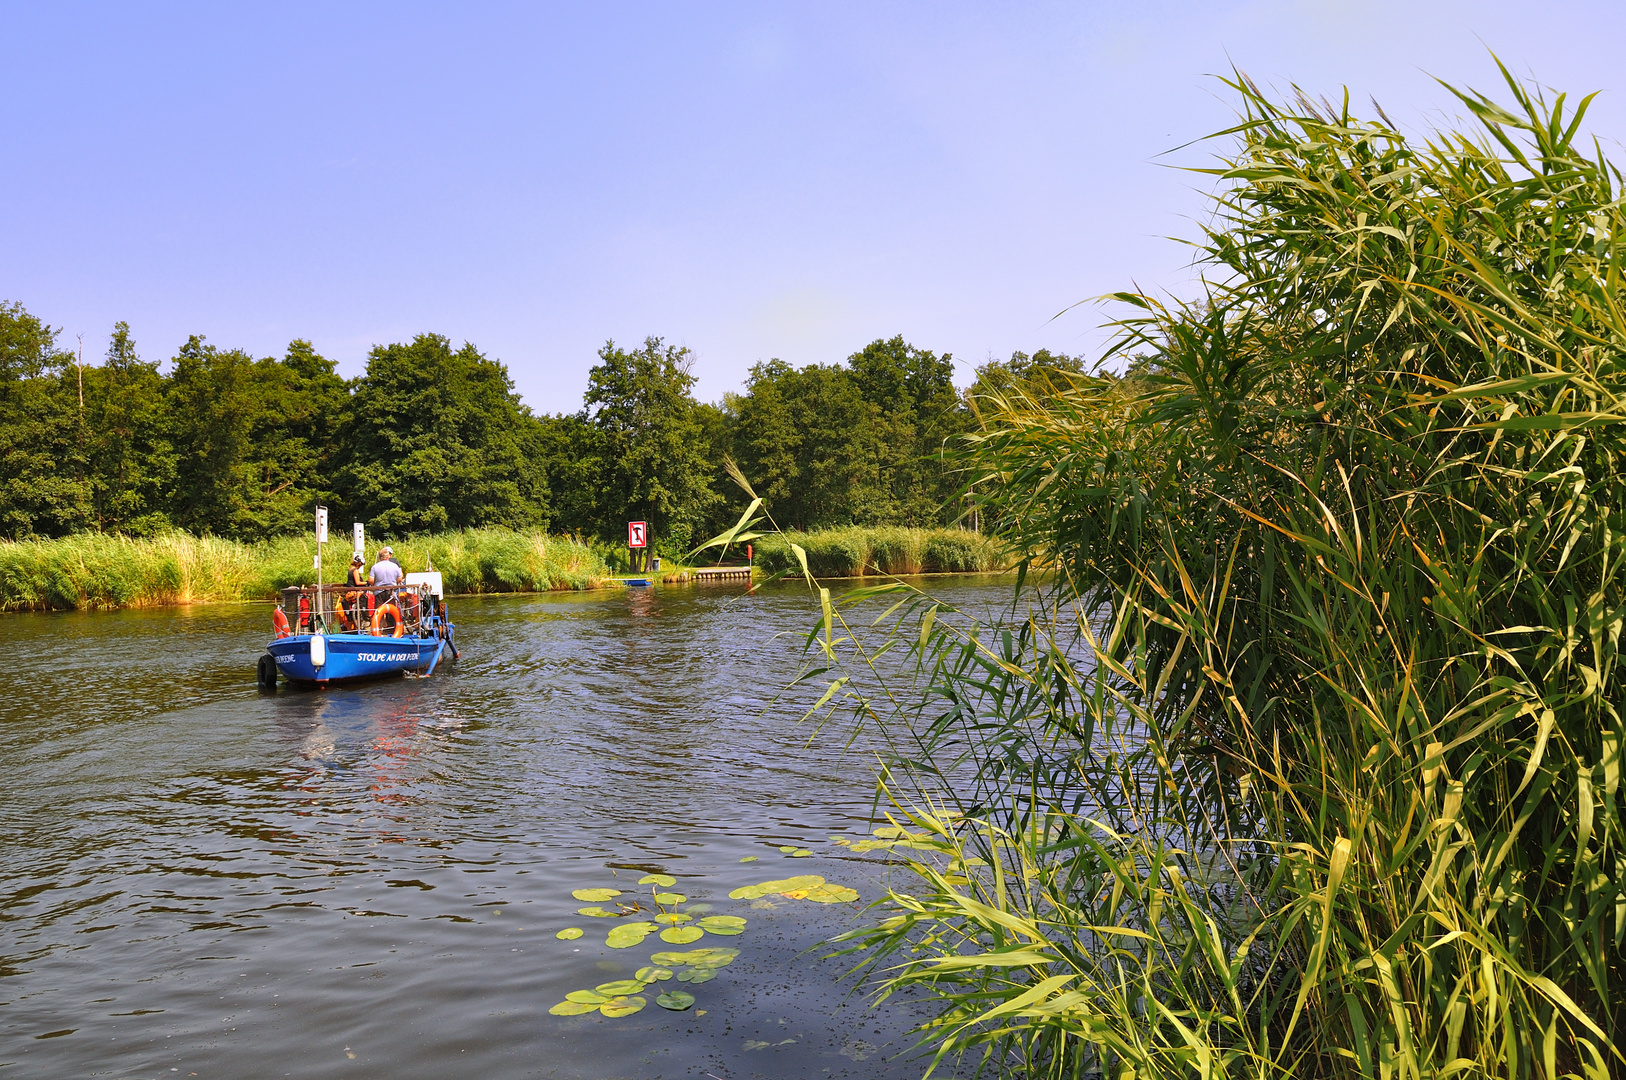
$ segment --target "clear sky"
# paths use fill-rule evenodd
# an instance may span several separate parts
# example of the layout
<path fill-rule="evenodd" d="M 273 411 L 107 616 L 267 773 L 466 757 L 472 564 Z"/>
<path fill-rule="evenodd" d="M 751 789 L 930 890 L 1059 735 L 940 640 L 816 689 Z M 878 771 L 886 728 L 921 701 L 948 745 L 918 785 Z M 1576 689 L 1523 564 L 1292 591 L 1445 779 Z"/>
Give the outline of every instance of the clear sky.
<path fill-rule="evenodd" d="M 1165 237 L 1194 235 L 1207 185 L 1170 164 L 1203 164 L 1205 150 L 1160 154 L 1229 123 L 1233 106 L 1213 76 L 1235 64 L 1262 82 L 1379 101 L 1398 124 L 1420 132 L 1457 112 L 1432 76 L 1496 92 L 1490 48 L 1517 70 L 1576 95 L 1602 89 L 1591 123 L 1618 160 L 1626 131 L 1625 16 L 1619 3 L 1225 0 L 1190 3 L 646 4 L 0 4 L 0 299 L 19 301 L 100 358 L 114 320 L 127 320 L 146 359 L 168 359 L 189 334 L 269 356 L 299 336 L 358 375 L 370 346 L 436 331 L 507 363 L 525 400 L 540 411 L 575 410 L 599 345 L 658 335 L 694 350 L 702 398 L 720 398 L 760 359 L 834 363 L 879 336 L 955 354 L 963 383 L 974 364 L 1018 350 L 1093 351 L 1104 311 L 1067 305 L 1125 286 L 1179 292 L 1190 285 L 1185 249 Z"/>

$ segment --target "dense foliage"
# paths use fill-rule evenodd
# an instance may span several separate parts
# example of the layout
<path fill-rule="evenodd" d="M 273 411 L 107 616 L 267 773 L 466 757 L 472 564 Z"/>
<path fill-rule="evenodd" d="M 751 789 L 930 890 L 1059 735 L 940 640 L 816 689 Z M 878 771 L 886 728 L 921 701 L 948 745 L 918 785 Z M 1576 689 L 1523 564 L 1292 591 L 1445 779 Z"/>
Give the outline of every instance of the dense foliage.
<path fill-rule="evenodd" d="M 1060 1076 L 1608 1077 L 1626 1071 L 1626 868 L 1622 865 L 1620 632 L 1626 617 L 1626 295 L 1621 276 L 1621 176 L 1597 147 L 1577 144 L 1581 115 L 1509 78 L 1515 108 L 1461 93 L 1479 128 L 1420 140 L 1324 103 L 1279 104 L 1237 78 L 1244 114 L 1202 252 L 1210 290 L 1200 303 L 1176 307 L 1128 293 L 1124 375 L 1076 376 L 1043 398 L 1015 386 L 990 396 L 970 451 L 983 501 L 1015 552 L 1055 571 L 1054 585 L 990 628 L 918 599 L 889 642 L 916 659 L 907 671 L 873 660 L 887 650 L 851 625 L 814 639 L 845 671 L 831 692 L 894 733 L 900 756 L 888 779 L 917 876 L 895 887 L 887 920 L 852 937 L 894 989 L 926 990 L 943 1008 L 923 1039 L 943 1054 L 978 1047 L 1004 1068 Z"/>
<path fill-rule="evenodd" d="M 535 416 L 519 399 L 504 365 L 432 333 L 371 350 L 364 375 L 347 381 L 307 341 L 295 340 L 281 358 L 257 358 L 192 337 L 165 366 L 140 358 L 126 323 L 116 324 L 102 363 L 85 363 L 59 347 L 57 332 L 15 303 L 0 305 L 0 536 L 21 539 L 96 531 L 146 537 L 177 528 L 203 535 L 250 540 L 302 531 L 318 501 L 328 504 L 334 521 L 364 520 L 380 537 L 429 530 L 493 527 L 555 530 L 618 542 L 629 519 L 650 520 L 659 551 L 677 555 L 731 514 L 722 464 L 735 457 L 772 492 L 770 503 L 795 527 L 941 525 L 957 517 L 955 475 L 942 459 L 943 442 L 971 426 L 971 411 L 952 385 L 952 360 L 894 339 L 874 342 L 841 364 L 795 368 L 774 360 L 755 367 L 748 388 L 714 406 L 694 399 L 690 352 L 651 338 L 631 351 L 607 342 L 591 370 L 582 410 L 571 415 Z M 979 369 L 979 380 L 1031 379 L 1035 360 L 1021 354 Z M 1075 361 L 1040 352 L 1038 363 L 1077 367 Z"/>

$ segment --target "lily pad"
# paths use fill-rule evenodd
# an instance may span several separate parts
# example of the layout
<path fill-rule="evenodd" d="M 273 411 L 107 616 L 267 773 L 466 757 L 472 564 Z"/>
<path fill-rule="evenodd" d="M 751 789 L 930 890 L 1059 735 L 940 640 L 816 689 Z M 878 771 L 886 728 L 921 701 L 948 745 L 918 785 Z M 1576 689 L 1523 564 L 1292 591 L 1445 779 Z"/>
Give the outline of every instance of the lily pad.
<path fill-rule="evenodd" d="M 663 892 L 654 894 L 654 899 L 656 903 L 664 905 L 678 905 L 687 902 L 687 896 L 681 894 L 669 892 Z"/>
<path fill-rule="evenodd" d="M 757 856 L 754 855 L 741 858 L 739 861 L 743 863 L 758 861 L 759 857 Z"/>
<path fill-rule="evenodd" d="M 604 1000 L 616 997 L 635 994 L 646 985 L 644 980 L 634 978 L 617 980 L 598 985 L 594 988 L 594 992 L 604 996 Z"/>
<path fill-rule="evenodd" d="M 668 875 L 656 873 L 647 875 L 639 880 L 637 884 L 653 884 L 664 888 L 672 886 L 676 884 L 676 879 Z"/>
<path fill-rule="evenodd" d="M 635 997 L 619 997 L 605 1003 L 598 1008 L 605 1017 L 620 1017 L 633 1014 L 644 1008 L 647 1003 L 646 998 L 634 996 Z"/>
<path fill-rule="evenodd" d="M 642 943 L 645 937 L 655 929 L 654 924 L 647 922 L 635 922 L 620 925 L 611 930 L 607 936 L 606 945 L 611 948 L 619 949 L 633 947 Z"/>
<path fill-rule="evenodd" d="M 676 925 L 689 922 L 693 920 L 693 916 L 686 913 L 671 912 L 658 914 L 653 917 L 655 922 L 670 925 Z"/>
<path fill-rule="evenodd" d="M 812 855 L 814 853 L 809 849 L 802 848 L 804 849 L 798 849 L 791 852 L 791 857 L 807 857 Z"/>
<path fill-rule="evenodd" d="M 655 953 L 651 958 L 655 964 L 673 966 L 689 966 L 719 968 L 730 964 L 740 953 L 739 948 L 725 947 L 709 947 L 682 952 L 674 951 L 664 951 Z"/>
<path fill-rule="evenodd" d="M 610 900 L 622 894 L 620 890 L 603 888 L 576 889 L 571 893 L 575 899 L 586 902 L 601 902 Z"/>
<path fill-rule="evenodd" d="M 847 887 L 828 883 L 806 890 L 805 898 L 811 901 L 825 904 L 851 902 L 857 901 L 859 897 L 857 891 Z"/>
<path fill-rule="evenodd" d="M 783 846 L 783 845 L 778 848 L 780 852 L 788 854 L 793 853 L 799 849 L 794 845 Z"/>
<path fill-rule="evenodd" d="M 709 967 L 697 967 L 688 969 L 678 974 L 677 981 L 693 984 L 700 984 L 711 980 L 716 977 L 716 969 Z"/>
<path fill-rule="evenodd" d="M 583 929 L 576 927 L 570 927 L 559 931 L 555 937 L 562 940 L 573 940 L 582 937 L 584 933 Z"/>
<path fill-rule="evenodd" d="M 549 1009 L 550 1014 L 561 1016 L 568 1016 L 581 1015 L 599 1010 L 599 1005 L 585 1004 L 567 1000 L 563 1002 L 556 1004 Z"/>
<path fill-rule="evenodd" d="M 690 966 L 697 968 L 725 968 L 733 963 L 733 957 L 740 955 L 740 949 L 719 946 L 712 948 L 693 948 L 685 953 L 657 953 L 649 958 L 659 965 Z"/>
<path fill-rule="evenodd" d="M 612 995 L 606 995 L 593 990 L 580 990 L 571 992 L 566 995 L 567 1002 L 580 1003 L 595 1007 L 609 1000 Z"/>
<path fill-rule="evenodd" d="M 758 899 L 771 893 L 785 894 L 801 890 L 807 890 L 825 884 L 825 878 L 819 875 L 799 875 L 793 877 L 769 880 L 755 885 L 741 887 L 730 892 L 729 897 L 733 899 Z"/>
<path fill-rule="evenodd" d="M 742 933 L 746 925 L 746 919 L 737 916 L 719 915 L 712 915 L 700 919 L 697 925 L 709 933 L 731 935 Z"/>
<path fill-rule="evenodd" d="M 705 934 L 700 928 L 691 926 L 669 928 L 661 931 L 660 936 L 662 940 L 672 944 L 687 944 L 698 940 Z"/>
<path fill-rule="evenodd" d="M 652 982 L 670 980 L 673 976 L 673 972 L 670 968 L 655 966 L 646 966 L 638 969 L 634 977 L 647 984 Z"/>
<path fill-rule="evenodd" d="M 657 996 L 656 1003 L 663 1008 L 674 1011 L 685 1011 L 694 1004 L 695 999 L 693 995 L 683 991 L 671 991 Z"/>
<path fill-rule="evenodd" d="M 623 913 L 618 911 L 610 911 L 598 906 L 592 906 L 577 909 L 577 914 L 591 917 L 610 918 L 619 918 Z"/>

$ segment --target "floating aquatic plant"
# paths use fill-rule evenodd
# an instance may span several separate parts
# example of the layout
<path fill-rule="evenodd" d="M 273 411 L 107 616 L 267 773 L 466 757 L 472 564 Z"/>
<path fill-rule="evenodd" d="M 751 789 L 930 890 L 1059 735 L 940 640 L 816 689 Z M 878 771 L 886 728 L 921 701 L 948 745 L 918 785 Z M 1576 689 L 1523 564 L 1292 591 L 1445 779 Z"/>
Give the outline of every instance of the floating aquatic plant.
<path fill-rule="evenodd" d="M 654 893 L 654 901 L 659 904 L 669 906 L 682 904 L 687 902 L 688 897 L 682 894 L 667 892 Z"/>
<path fill-rule="evenodd" d="M 772 894 L 792 899 L 805 899 L 819 903 L 832 903 L 853 902 L 859 898 L 856 890 L 827 882 L 821 875 L 800 875 L 791 878 L 777 879 L 735 889 L 728 894 L 730 898 L 756 900 Z"/>
<path fill-rule="evenodd" d="M 645 980 L 635 978 L 610 981 L 594 987 L 595 992 L 608 998 L 635 994 L 642 990 L 646 984 Z"/>
<path fill-rule="evenodd" d="M 573 940 L 582 937 L 584 932 L 581 928 L 575 927 L 570 927 L 560 930 L 556 935 L 557 938 L 563 940 Z"/>
<path fill-rule="evenodd" d="M 639 879 L 638 884 L 653 884 L 665 888 L 673 886 L 677 883 L 674 877 L 665 874 L 653 873 Z"/>
<path fill-rule="evenodd" d="M 585 916 L 605 918 L 617 918 L 622 916 L 625 912 L 615 911 L 610 911 L 596 905 L 577 909 L 576 913 Z"/>
<path fill-rule="evenodd" d="M 645 937 L 656 929 L 655 923 L 640 921 L 621 924 L 610 930 L 607 936 L 606 943 L 608 947 L 618 949 L 631 947 L 641 944 Z"/>
<path fill-rule="evenodd" d="M 671 979 L 674 973 L 672 969 L 658 966 L 646 966 L 638 969 L 635 974 L 635 978 L 646 984 L 657 981 L 663 981 Z"/>
<path fill-rule="evenodd" d="M 663 941 L 673 944 L 687 944 L 699 940 L 705 933 L 699 926 L 675 926 L 661 931 L 659 936 Z"/>
<path fill-rule="evenodd" d="M 659 995 L 656 1000 L 657 1004 L 663 1008 L 674 1011 L 684 1011 L 690 1008 L 694 1003 L 695 999 L 693 995 L 683 991 L 671 991 Z"/>
<path fill-rule="evenodd" d="M 579 901 L 588 902 L 602 902 L 610 900 L 622 894 L 621 890 L 605 888 L 574 889 L 572 896 Z"/>

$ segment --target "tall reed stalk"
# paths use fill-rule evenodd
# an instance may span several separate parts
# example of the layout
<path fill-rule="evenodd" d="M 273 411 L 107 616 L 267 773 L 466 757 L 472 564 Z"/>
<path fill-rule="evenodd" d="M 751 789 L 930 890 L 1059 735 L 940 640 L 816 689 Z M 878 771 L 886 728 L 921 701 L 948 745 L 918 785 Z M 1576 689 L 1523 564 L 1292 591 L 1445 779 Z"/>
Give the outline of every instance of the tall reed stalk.
<path fill-rule="evenodd" d="M 838 669 L 821 703 L 881 727 L 894 746 L 883 789 L 894 805 L 900 872 L 875 924 L 847 936 L 882 994 L 923 995 L 940 1007 L 921 1040 L 941 1061 L 966 1056 L 1020 1075 L 1138 1077 L 1603 1077 L 1624 1074 L 1626 867 L 1622 867 L 1620 634 L 1626 615 L 1626 365 L 1620 173 L 1578 134 L 1583 114 L 1507 76 L 1512 109 L 1469 91 L 1457 95 L 1478 126 L 1420 141 L 1322 102 L 1277 103 L 1240 75 L 1236 150 L 1220 166 L 1219 213 L 1200 248 L 1212 285 L 1201 303 L 1180 306 L 1123 293 L 1139 313 L 1121 323 L 1130 373 L 1073 378 L 1053 396 L 989 399 L 966 459 L 980 497 L 1017 555 L 1057 573 L 985 626 L 906 587 L 876 629 L 828 600 L 813 642 L 821 669 Z"/>

